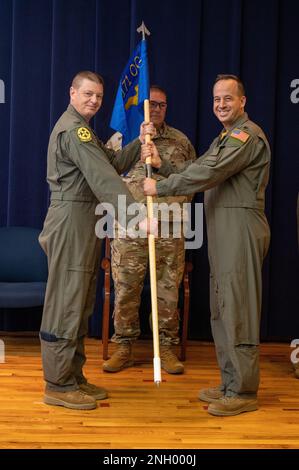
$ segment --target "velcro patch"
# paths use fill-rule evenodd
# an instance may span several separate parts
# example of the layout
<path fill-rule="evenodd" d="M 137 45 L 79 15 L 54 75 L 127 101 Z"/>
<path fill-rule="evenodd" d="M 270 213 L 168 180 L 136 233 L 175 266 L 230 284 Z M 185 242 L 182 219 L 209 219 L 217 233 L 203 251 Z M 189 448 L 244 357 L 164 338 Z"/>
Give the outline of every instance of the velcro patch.
<path fill-rule="evenodd" d="M 247 141 L 250 136 L 249 134 L 244 131 L 243 131 L 239 129 L 234 129 L 231 133 L 230 137 L 232 137 L 241 141 L 244 143 Z"/>

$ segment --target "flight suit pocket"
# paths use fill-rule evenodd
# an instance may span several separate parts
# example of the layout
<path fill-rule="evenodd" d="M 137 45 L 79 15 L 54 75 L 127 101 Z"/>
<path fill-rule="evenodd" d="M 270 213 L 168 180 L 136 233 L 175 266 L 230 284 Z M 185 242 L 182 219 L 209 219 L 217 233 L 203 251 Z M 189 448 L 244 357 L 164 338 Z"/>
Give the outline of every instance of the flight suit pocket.
<path fill-rule="evenodd" d="M 59 326 L 59 337 L 71 339 L 72 338 L 76 338 L 81 322 L 83 316 L 91 281 L 93 274 L 93 270 L 83 267 L 76 267 L 70 267 L 66 269 L 65 276 L 63 302 L 63 311 L 64 313 Z"/>
<path fill-rule="evenodd" d="M 221 147 L 217 147 L 212 150 L 212 151 L 208 153 L 208 155 L 203 158 L 202 164 L 206 166 L 212 167 L 216 166 L 217 162 L 219 158 L 219 153 L 221 149 Z"/>
<path fill-rule="evenodd" d="M 221 288 L 218 281 L 215 279 L 213 275 L 210 275 L 210 299 L 211 319 L 213 320 L 217 320 L 220 316 L 223 311 L 224 307 L 224 305 L 223 287 Z"/>

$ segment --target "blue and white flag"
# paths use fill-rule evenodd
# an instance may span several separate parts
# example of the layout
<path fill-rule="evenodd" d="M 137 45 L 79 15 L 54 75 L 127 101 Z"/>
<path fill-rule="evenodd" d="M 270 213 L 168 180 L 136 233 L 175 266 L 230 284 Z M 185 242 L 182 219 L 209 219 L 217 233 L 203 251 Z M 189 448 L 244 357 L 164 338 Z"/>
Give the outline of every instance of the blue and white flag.
<path fill-rule="evenodd" d="M 149 78 L 146 40 L 142 40 L 136 47 L 127 64 L 121 76 L 117 93 L 110 123 L 110 127 L 120 132 L 123 136 L 123 146 L 136 138 L 139 134 L 140 126 L 144 119 L 143 103 L 145 99 L 149 99 Z"/>

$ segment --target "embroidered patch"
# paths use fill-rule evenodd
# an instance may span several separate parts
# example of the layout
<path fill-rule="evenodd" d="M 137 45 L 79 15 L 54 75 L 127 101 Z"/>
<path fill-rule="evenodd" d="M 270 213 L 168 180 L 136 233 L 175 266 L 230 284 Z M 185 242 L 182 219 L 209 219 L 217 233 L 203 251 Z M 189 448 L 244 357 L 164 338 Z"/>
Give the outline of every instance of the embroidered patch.
<path fill-rule="evenodd" d="M 247 141 L 250 136 L 249 134 L 241 130 L 236 128 L 231 133 L 230 137 L 232 137 L 241 141 L 244 143 Z"/>
<path fill-rule="evenodd" d="M 92 140 L 91 132 L 85 127 L 81 127 L 77 130 L 77 134 L 79 138 L 82 142 L 88 142 Z"/>

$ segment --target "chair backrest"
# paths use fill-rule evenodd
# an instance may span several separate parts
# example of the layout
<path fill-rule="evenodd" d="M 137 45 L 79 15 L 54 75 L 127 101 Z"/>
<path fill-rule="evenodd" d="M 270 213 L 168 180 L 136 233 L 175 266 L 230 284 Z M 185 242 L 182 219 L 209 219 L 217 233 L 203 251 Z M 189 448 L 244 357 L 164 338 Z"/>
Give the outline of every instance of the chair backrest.
<path fill-rule="evenodd" d="M 0 282 L 46 282 L 48 273 L 47 264 L 47 259 L 39 244 L 38 239 L 40 229 L 25 227 L 0 227 Z"/>

